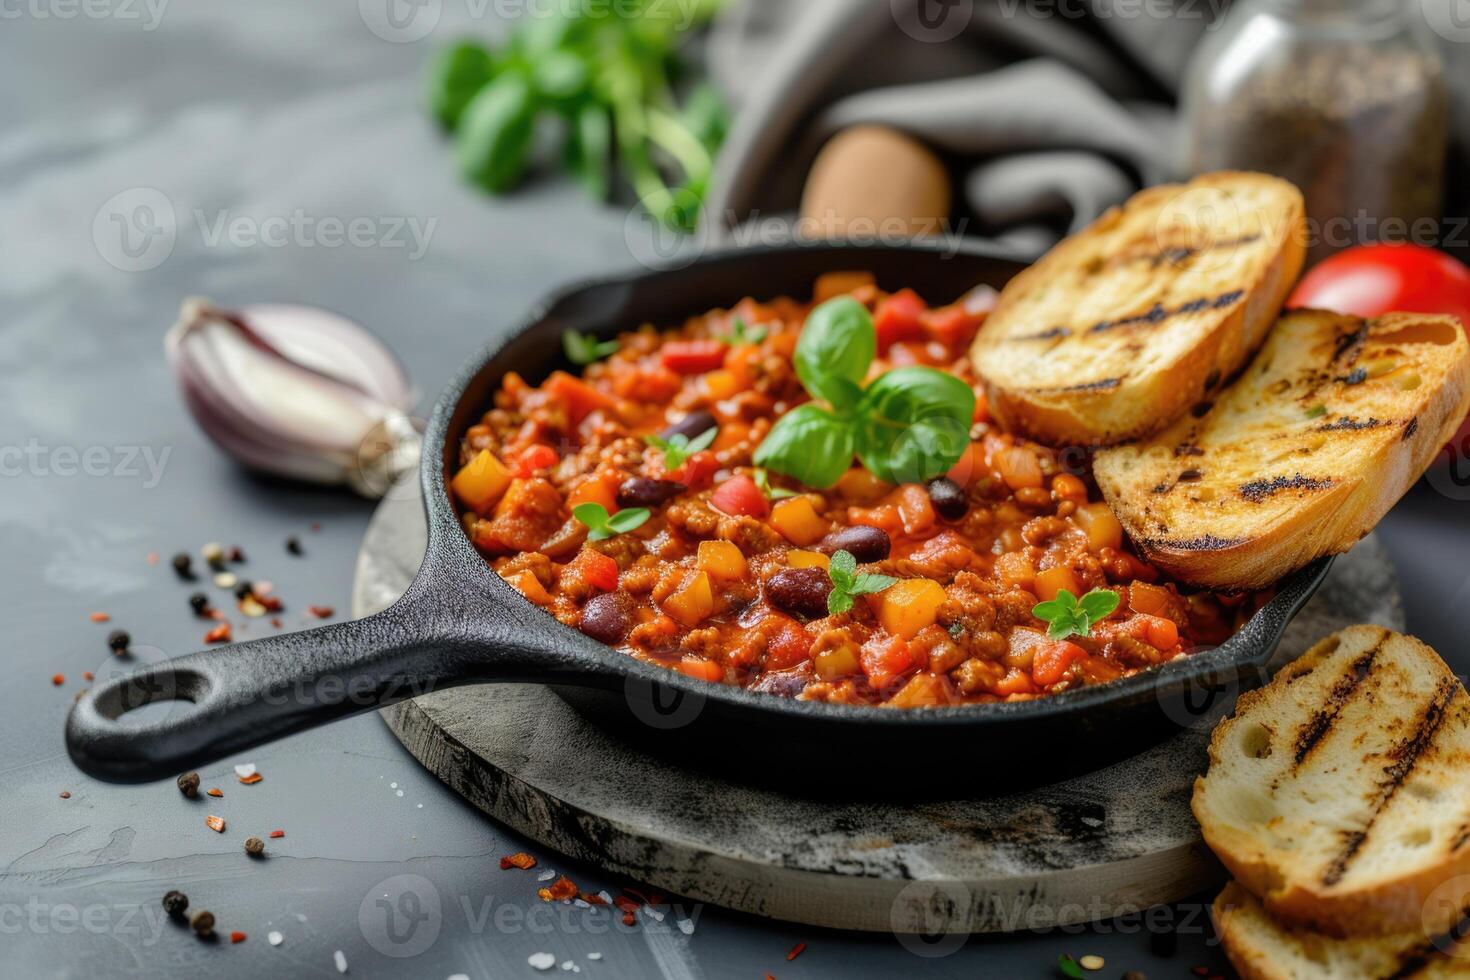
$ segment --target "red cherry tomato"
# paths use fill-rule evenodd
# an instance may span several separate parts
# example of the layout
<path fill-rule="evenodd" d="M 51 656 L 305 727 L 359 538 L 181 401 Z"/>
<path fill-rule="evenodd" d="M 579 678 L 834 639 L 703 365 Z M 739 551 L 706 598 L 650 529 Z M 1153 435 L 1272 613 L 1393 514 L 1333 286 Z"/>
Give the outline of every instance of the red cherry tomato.
<path fill-rule="evenodd" d="M 723 367 L 728 347 L 723 342 L 716 340 L 692 340 L 690 341 L 673 341 L 664 345 L 661 352 L 661 364 L 667 369 L 683 375 L 703 374 Z"/>
<path fill-rule="evenodd" d="M 882 301 L 875 310 L 874 319 L 878 351 L 885 351 L 896 342 L 923 336 L 924 329 L 921 317 L 928 310 L 924 300 L 911 289 L 904 289 Z"/>
<path fill-rule="evenodd" d="M 758 518 L 765 518 L 769 512 L 769 504 L 764 495 L 753 479 L 745 475 L 737 475 L 723 482 L 713 493 L 710 500 L 712 507 L 730 516 L 748 516 Z"/>
<path fill-rule="evenodd" d="M 1361 245 L 1347 249 L 1317 264 L 1299 284 L 1286 305 L 1291 308 L 1312 307 L 1370 318 L 1393 311 L 1447 314 L 1458 318 L 1470 333 L 1470 267 L 1435 249 L 1407 243 Z M 1449 446 L 1470 448 L 1470 419 L 1466 420 Z M 1455 457 L 1455 449 L 1436 458 Z"/>

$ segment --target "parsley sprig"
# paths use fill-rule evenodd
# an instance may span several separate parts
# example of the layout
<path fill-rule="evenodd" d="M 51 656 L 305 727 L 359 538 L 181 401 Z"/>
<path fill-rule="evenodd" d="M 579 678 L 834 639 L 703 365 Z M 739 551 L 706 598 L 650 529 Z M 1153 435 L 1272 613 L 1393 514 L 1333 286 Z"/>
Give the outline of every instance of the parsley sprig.
<path fill-rule="evenodd" d="M 737 315 L 732 322 L 732 330 L 730 334 L 717 338 L 731 346 L 754 345 L 761 343 L 767 338 L 769 331 L 764 327 L 749 328 L 744 318 Z"/>
<path fill-rule="evenodd" d="M 621 348 L 617 340 L 600 341 L 592 334 L 584 334 L 572 329 L 565 330 L 562 337 L 564 350 L 569 360 L 579 366 L 586 366 L 610 356 Z"/>
<path fill-rule="evenodd" d="M 815 308 L 806 319 L 793 359 L 797 375 L 814 401 L 787 412 L 769 432 L 754 455 L 754 464 L 788 475 L 816 489 L 831 487 L 851 465 L 855 455 L 871 473 L 891 483 L 921 482 L 948 471 L 967 449 L 976 400 L 973 388 L 958 378 L 930 367 L 906 366 L 887 371 L 865 387 L 863 383 L 877 352 L 876 328 L 867 307 L 850 297 L 838 297 Z"/>
<path fill-rule="evenodd" d="M 1105 589 L 1093 589 L 1080 599 L 1068 590 L 1062 588 L 1055 599 L 1037 604 L 1031 612 L 1035 617 L 1048 623 L 1048 636 L 1058 641 L 1074 635 L 1088 637 L 1092 626 L 1112 613 L 1119 606 L 1120 598 L 1117 592 Z"/>
<path fill-rule="evenodd" d="M 718 434 L 718 429 L 713 427 L 691 439 L 682 433 L 677 433 L 666 439 L 656 435 L 646 436 L 646 442 L 662 452 L 665 471 L 673 471 L 682 465 L 689 456 L 709 448 Z"/>
<path fill-rule="evenodd" d="M 829 614 L 835 615 L 848 611 L 853 607 L 856 595 L 880 593 L 895 584 L 899 580 L 890 576 L 868 573 L 856 574 L 857 562 L 853 554 L 840 549 L 831 556 L 828 573 L 832 586 L 828 599 Z"/>
<path fill-rule="evenodd" d="M 589 528 L 588 540 L 596 542 L 609 539 L 632 531 L 644 524 L 650 518 L 650 511 L 645 508 L 624 509 L 611 516 L 604 506 L 596 503 L 584 503 L 572 509 L 574 518 Z"/>

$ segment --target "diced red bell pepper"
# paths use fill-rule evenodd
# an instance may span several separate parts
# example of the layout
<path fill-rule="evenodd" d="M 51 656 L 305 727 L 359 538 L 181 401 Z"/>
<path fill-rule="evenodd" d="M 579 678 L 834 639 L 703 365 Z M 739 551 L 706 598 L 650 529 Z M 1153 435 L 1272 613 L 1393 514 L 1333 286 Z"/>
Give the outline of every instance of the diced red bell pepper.
<path fill-rule="evenodd" d="M 925 312 L 921 317 L 922 324 L 929 337 L 954 350 L 969 343 L 974 337 L 984 319 L 971 314 L 961 305 L 953 305 Z"/>
<path fill-rule="evenodd" d="M 680 483 L 695 491 L 703 490 L 708 487 L 715 473 L 721 468 L 716 455 L 713 451 L 701 451 L 688 458 L 677 469 L 663 471 L 663 478 Z"/>
<path fill-rule="evenodd" d="M 711 504 L 718 510 L 730 516 L 747 516 L 757 518 L 765 518 L 769 513 L 769 503 L 757 484 L 748 476 L 741 474 L 728 479 L 715 490 L 711 498 Z"/>
<path fill-rule="evenodd" d="M 872 686 L 880 690 L 888 688 L 895 680 L 914 668 L 918 663 L 907 642 L 900 637 L 892 635 L 881 635 L 868 640 L 861 648 L 860 663 Z"/>
<path fill-rule="evenodd" d="M 693 340 L 689 341 L 671 341 L 663 346 L 660 356 L 661 363 L 666 368 L 677 373 L 687 375 L 703 374 L 721 368 L 724 364 L 728 348 L 726 344 L 718 340 Z"/>
<path fill-rule="evenodd" d="M 783 670 L 797 665 L 809 659 L 814 640 L 810 633 L 799 624 L 793 621 L 786 621 L 778 632 L 768 640 L 765 667 L 769 670 Z"/>
<path fill-rule="evenodd" d="M 1039 687 L 1048 687 L 1061 681 L 1071 665 L 1087 658 L 1086 651 L 1076 644 L 1063 640 L 1042 645 L 1035 651 L 1032 667 L 1032 678 Z"/>
<path fill-rule="evenodd" d="M 880 352 L 885 351 L 896 342 L 923 336 L 924 331 L 921 317 L 928 309 L 923 299 L 911 289 L 905 289 L 882 301 L 878 306 L 874 315 L 874 323 L 877 336 L 877 345 Z"/>
<path fill-rule="evenodd" d="M 549 446 L 537 443 L 527 447 L 518 457 L 516 463 L 516 475 L 524 479 L 532 477 L 539 471 L 551 468 L 557 464 L 560 458 L 555 449 Z"/>
<path fill-rule="evenodd" d="M 605 592 L 616 591 L 619 581 L 619 571 L 617 563 L 614 559 L 591 548 L 584 547 L 573 560 L 572 565 L 584 581 Z"/>

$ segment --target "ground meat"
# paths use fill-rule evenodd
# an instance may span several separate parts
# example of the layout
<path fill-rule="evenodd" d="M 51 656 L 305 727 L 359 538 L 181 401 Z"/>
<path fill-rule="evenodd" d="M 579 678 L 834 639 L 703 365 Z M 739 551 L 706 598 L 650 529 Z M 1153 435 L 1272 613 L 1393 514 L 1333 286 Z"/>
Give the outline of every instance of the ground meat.
<path fill-rule="evenodd" d="M 1068 521 L 1055 517 L 1037 517 L 1027 522 L 1022 528 L 1022 536 L 1027 543 L 1033 545 L 1041 545 L 1062 534 L 1072 528 Z"/>
<path fill-rule="evenodd" d="M 589 543 L 588 546 L 603 554 L 613 558 L 618 564 L 620 569 L 627 569 L 638 559 L 645 554 L 646 549 L 643 541 L 631 534 L 624 534 L 602 541 Z"/>
<path fill-rule="evenodd" d="M 930 626 L 920 631 L 910 642 L 910 650 L 919 656 L 927 658 L 929 670 L 937 674 L 945 674 L 954 669 L 967 659 L 968 653 L 941 626 Z"/>
<path fill-rule="evenodd" d="M 663 649 L 669 645 L 678 634 L 679 630 L 678 624 L 665 615 L 635 626 L 630 633 L 627 642 L 629 647 L 646 651 L 655 651 Z"/>
<path fill-rule="evenodd" d="M 978 556 L 965 540 L 952 531 L 946 530 L 924 542 L 922 546 L 906 557 L 892 559 L 889 563 L 896 575 L 903 578 L 920 577 L 931 578 L 942 583 L 949 582 L 958 572 L 978 564 Z"/>
<path fill-rule="evenodd" d="M 696 538 L 708 538 L 714 536 L 719 527 L 721 515 L 711 509 L 704 500 L 698 498 L 678 499 L 666 509 L 665 517 L 670 526 L 679 529 Z"/>
<path fill-rule="evenodd" d="M 620 576 L 620 585 L 623 590 L 636 595 L 646 594 L 654 588 L 662 572 L 662 565 L 660 559 L 653 555 L 645 554 L 634 561 Z"/>
<path fill-rule="evenodd" d="M 968 694 L 974 694 L 990 688 L 999 683 L 1006 673 L 1006 668 L 996 661 L 972 658 L 959 665 L 953 672 L 952 679 L 961 692 Z"/>
<path fill-rule="evenodd" d="M 717 534 L 720 539 L 732 542 L 746 555 L 759 554 L 771 551 L 785 545 L 785 539 L 774 529 L 759 520 L 746 516 L 732 517 L 719 515 Z"/>
<path fill-rule="evenodd" d="M 522 571 L 530 571 L 544 588 L 550 588 L 553 580 L 552 560 L 540 552 L 523 552 L 513 557 L 501 559 L 496 562 L 494 566 L 497 573 L 506 578 L 510 578 Z"/>
<path fill-rule="evenodd" d="M 721 640 L 721 631 L 717 628 L 712 627 L 693 630 L 684 637 L 680 644 L 680 648 L 686 652 L 710 659 L 720 660 L 720 654 L 724 645 Z"/>
<path fill-rule="evenodd" d="M 1010 591 L 994 597 L 996 612 L 996 624 L 995 629 L 1003 633 L 1009 633 L 1016 625 L 1031 625 L 1034 621 L 1031 611 L 1036 604 L 1036 598 L 1028 592 L 1020 591 Z"/>

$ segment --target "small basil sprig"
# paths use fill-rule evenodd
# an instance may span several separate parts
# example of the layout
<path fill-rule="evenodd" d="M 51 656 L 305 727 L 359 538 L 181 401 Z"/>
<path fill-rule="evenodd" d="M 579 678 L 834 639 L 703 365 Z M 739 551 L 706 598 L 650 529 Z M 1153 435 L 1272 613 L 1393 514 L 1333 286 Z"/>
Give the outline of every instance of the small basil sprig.
<path fill-rule="evenodd" d="M 762 343 L 770 333 L 766 327 L 749 328 L 743 317 L 736 316 L 732 323 L 731 333 L 718 338 L 730 346 L 755 345 Z"/>
<path fill-rule="evenodd" d="M 713 427 L 691 439 L 682 433 L 677 433 L 666 439 L 656 435 L 646 436 L 646 442 L 662 452 L 665 471 L 675 470 L 685 462 L 689 456 L 706 449 L 712 444 L 719 430 Z"/>
<path fill-rule="evenodd" d="M 753 457 L 756 465 L 789 475 L 809 486 L 826 489 L 836 483 L 856 456 L 869 471 L 891 483 L 921 482 L 948 471 L 967 449 L 976 400 L 973 388 L 955 376 L 927 367 L 907 366 L 888 371 L 864 388 L 863 383 L 877 352 L 876 330 L 868 308 L 850 297 L 839 297 L 817 307 L 808 317 L 793 358 L 797 374 L 810 396 L 827 404 L 807 403 L 785 414 L 765 438 Z"/>
<path fill-rule="evenodd" d="M 893 585 L 899 580 L 890 576 L 868 573 L 856 575 L 857 562 L 853 554 L 841 549 L 832 555 L 827 572 L 833 586 L 828 597 L 829 614 L 835 615 L 848 611 L 853 607 L 855 597 L 859 595 L 880 593 Z"/>
<path fill-rule="evenodd" d="M 588 540 L 596 542 L 609 539 L 632 531 L 644 524 L 650 517 L 650 511 L 645 508 L 624 509 L 611 516 L 603 505 L 595 503 L 584 503 L 572 509 L 574 518 L 589 528 Z"/>
<path fill-rule="evenodd" d="M 567 329 L 562 336 L 564 351 L 571 362 L 579 366 L 586 366 L 610 356 L 620 350 L 620 343 L 616 340 L 600 341 L 592 334 L 584 334 L 572 329 Z"/>
<path fill-rule="evenodd" d="M 1060 640 L 1074 635 L 1087 638 L 1093 625 L 1110 615 L 1119 605 L 1121 599 L 1116 591 L 1095 588 L 1079 599 L 1067 589 L 1061 589 L 1055 599 L 1037 604 L 1031 612 L 1035 617 L 1048 623 L 1048 635 L 1053 639 Z"/>

